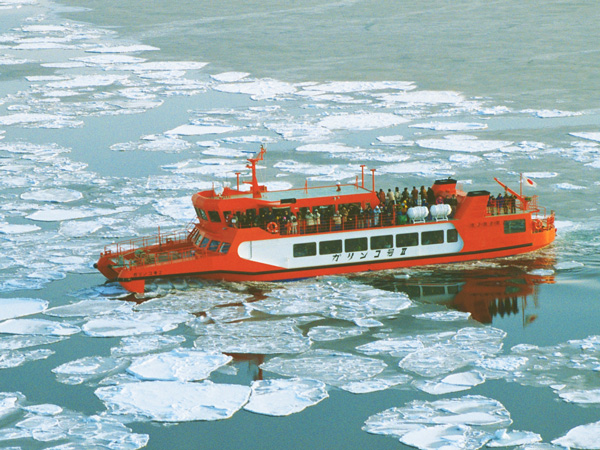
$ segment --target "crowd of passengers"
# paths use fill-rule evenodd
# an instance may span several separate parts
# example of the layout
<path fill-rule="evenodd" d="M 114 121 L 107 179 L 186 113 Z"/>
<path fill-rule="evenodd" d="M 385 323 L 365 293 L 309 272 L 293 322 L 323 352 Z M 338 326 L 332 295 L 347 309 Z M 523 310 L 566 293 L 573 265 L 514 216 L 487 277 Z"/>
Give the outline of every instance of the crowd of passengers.
<path fill-rule="evenodd" d="M 500 193 L 495 197 L 490 194 L 487 205 L 488 214 L 493 215 L 507 214 L 516 212 L 516 197 L 508 193 L 504 196 Z"/>
<path fill-rule="evenodd" d="M 382 188 L 378 193 L 379 204 L 372 207 L 368 202 L 364 208 L 358 203 L 339 205 L 337 210 L 334 205 L 312 207 L 312 210 L 308 208 L 301 208 L 296 214 L 288 209 L 283 209 L 262 208 L 258 214 L 253 210 L 247 213 L 237 212 L 227 217 L 228 226 L 241 228 L 258 227 L 283 234 L 297 234 L 356 229 L 406 224 L 411 222 L 408 216 L 408 209 L 417 206 L 423 206 L 428 207 L 434 204 L 449 204 L 451 208 L 450 219 L 454 215 L 457 205 L 457 199 L 455 195 L 448 197 L 436 196 L 432 188 L 427 189 L 422 185 L 420 190 L 413 186 L 412 192 L 405 188 L 402 192 L 397 186 L 394 191 L 388 189 L 387 194 Z M 430 213 L 424 220 L 428 221 L 432 220 Z"/>

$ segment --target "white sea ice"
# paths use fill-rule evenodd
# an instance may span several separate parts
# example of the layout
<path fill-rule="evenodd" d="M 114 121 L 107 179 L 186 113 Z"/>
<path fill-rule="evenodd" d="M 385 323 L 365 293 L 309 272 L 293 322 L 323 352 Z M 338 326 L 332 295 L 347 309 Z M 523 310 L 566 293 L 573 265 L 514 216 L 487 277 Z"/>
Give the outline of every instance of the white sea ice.
<path fill-rule="evenodd" d="M 187 125 L 182 125 L 170 130 L 163 132 L 167 136 L 194 136 L 214 134 L 221 134 L 239 130 L 239 127 L 234 126 L 214 125 L 197 125 L 189 124 Z"/>
<path fill-rule="evenodd" d="M 65 337 L 55 336 L 23 335 L 0 336 L 0 350 L 15 350 L 25 348 L 51 344 L 62 341 Z"/>
<path fill-rule="evenodd" d="M 0 223 L 0 233 L 9 235 L 27 233 L 38 231 L 41 229 L 39 226 L 26 224 L 16 224 Z"/>
<path fill-rule="evenodd" d="M 589 188 L 586 186 L 577 185 L 569 183 L 559 183 L 554 185 L 555 188 L 561 190 L 584 190 Z"/>
<path fill-rule="evenodd" d="M 471 315 L 469 312 L 464 312 L 453 310 L 444 310 L 446 311 L 441 311 L 425 313 L 418 314 L 414 316 L 415 318 L 429 320 L 446 322 L 451 321 L 457 321 L 468 320 Z"/>
<path fill-rule="evenodd" d="M 263 80 L 248 81 L 244 81 L 237 83 L 221 84 L 214 86 L 214 89 L 218 91 L 232 93 L 240 93 L 250 95 L 253 100 L 260 100 L 273 99 L 277 97 L 288 95 L 296 93 L 297 89 L 294 85 L 281 81 L 269 79 L 261 79 Z"/>
<path fill-rule="evenodd" d="M 347 338 L 359 336 L 369 330 L 365 327 L 345 327 L 323 326 L 317 326 L 311 328 L 308 333 L 309 338 L 313 341 L 317 342 L 336 341 Z"/>
<path fill-rule="evenodd" d="M 148 45 L 122 45 L 120 46 L 103 46 L 92 48 L 86 49 L 86 52 L 93 53 L 129 53 L 145 51 L 157 51 L 161 49 Z"/>
<path fill-rule="evenodd" d="M 321 119 L 318 125 L 321 127 L 333 130 L 356 130 L 363 131 L 390 127 L 408 122 L 409 120 L 395 114 L 389 113 L 374 113 L 364 112 L 362 113 L 344 114 L 332 115 Z"/>
<path fill-rule="evenodd" d="M 591 449 L 595 450 L 600 449 L 600 421 L 576 427 L 572 429 L 564 436 L 552 441 L 553 444 L 560 445 L 567 448 L 587 449 Z"/>
<path fill-rule="evenodd" d="M 296 148 L 297 151 L 302 152 L 308 152 L 341 153 L 352 153 L 365 151 L 358 147 L 350 147 L 343 144 L 335 143 L 331 143 L 329 144 L 309 144 L 300 146 Z"/>
<path fill-rule="evenodd" d="M 227 353 L 258 354 L 271 354 L 300 353 L 306 351 L 310 348 L 310 341 L 296 326 L 296 322 L 290 319 L 285 320 L 255 321 L 247 321 L 228 323 L 203 324 L 197 320 L 188 324 L 199 336 L 194 343 L 195 347 L 204 351 L 217 351 Z"/>
<path fill-rule="evenodd" d="M 470 372 L 462 372 L 449 375 L 438 381 L 419 380 L 414 383 L 417 388 L 432 395 L 439 395 L 467 390 L 472 388 L 485 382 L 485 377 L 480 373 L 476 371 Z"/>
<path fill-rule="evenodd" d="M 155 335 L 151 336 L 133 336 L 121 338 L 120 347 L 113 347 L 111 350 L 111 355 L 115 357 L 130 356 L 138 356 L 151 353 L 169 351 L 180 347 L 183 342 L 185 342 L 185 337 L 181 336 L 159 335 Z"/>
<path fill-rule="evenodd" d="M 0 321 L 34 314 L 44 311 L 48 306 L 48 301 L 40 299 L 26 298 L 0 298 Z"/>
<path fill-rule="evenodd" d="M 448 122 L 431 122 L 427 123 L 422 123 L 410 125 L 408 127 L 415 128 L 429 129 L 437 131 L 463 131 L 482 130 L 487 128 L 487 124 L 481 123 Z"/>
<path fill-rule="evenodd" d="M 81 331 L 78 326 L 52 321 L 40 319 L 11 319 L 0 323 L 0 333 L 6 333 L 22 335 L 43 335 L 66 336 L 75 334 Z"/>
<path fill-rule="evenodd" d="M 102 299 L 92 299 L 90 300 L 85 300 L 75 303 L 51 308 L 45 311 L 46 316 L 47 315 L 58 317 L 95 317 L 112 314 L 128 314 L 132 313 L 133 305 L 130 303 L 114 300 Z"/>
<path fill-rule="evenodd" d="M 543 441 L 540 435 L 536 433 L 525 431 L 519 431 L 513 430 L 509 431 L 505 430 L 498 430 L 493 437 L 487 444 L 487 446 L 492 448 L 501 447 L 510 447 L 520 445 L 532 444 Z"/>
<path fill-rule="evenodd" d="M 246 404 L 250 396 L 251 391 L 250 387 L 231 384 L 215 384 L 209 381 L 205 381 L 201 383 L 190 383 L 175 381 L 146 381 L 137 383 L 128 383 L 121 385 L 98 388 L 95 393 L 106 405 L 113 414 L 123 415 L 131 415 L 137 420 L 147 419 L 160 422 L 180 422 L 200 420 L 209 421 L 229 418 Z"/>
<path fill-rule="evenodd" d="M 447 91 L 421 91 L 415 90 L 416 91 L 386 94 L 374 94 L 374 97 L 378 98 L 385 103 L 390 104 L 403 103 L 407 104 L 428 105 L 453 104 L 459 105 L 465 102 L 463 95 L 457 92 Z"/>
<path fill-rule="evenodd" d="M 61 203 L 66 203 L 78 200 L 83 198 L 83 194 L 77 190 L 60 188 L 52 188 L 48 189 L 43 189 L 31 190 L 20 195 L 23 200 L 32 200 L 44 202 Z"/>
<path fill-rule="evenodd" d="M 600 403 L 600 387 L 599 389 L 579 390 L 573 391 L 569 391 L 571 390 L 565 392 L 561 391 L 559 393 L 560 398 L 567 402 L 581 404 L 596 404 Z"/>
<path fill-rule="evenodd" d="M 452 450 L 456 449 L 467 450 L 476 450 L 482 447 L 489 439 L 489 434 L 479 430 L 475 430 L 470 427 L 461 425 L 437 425 L 424 427 L 404 434 L 400 439 L 400 443 L 415 447 L 421 450 Z"/>
<path fill-rule="evenodd" d="M 119 337 L 159 333 L 169 331 L 178 327 L 180 323 L 190 320 L 193 316 L 186 313 L 152 312 L 139 312 L 128 315 L 122 314 L 118 316 L 109 316 L 90 320 L 81 327 L 84 333 L 92 337 Z"/>
<path fill-rule="evenodd" d="M 303 89 L 307 91 L 313 91 L 327 93 L 361 93 L 369 91 L 388 90 L 396 90 L 405 91 L 415 89 L 416 86 L 412 82 L 396 81 L 336 81 L 332 82 L 319 84 L 315 84 L 303 86 Z"/>
<path fill-rule="evenodd" d="M 323 382 L 314 380 L 293 378 L 291 379 L 279 379 L 257 380 L 252 383 L 252 393 L 249 401 L 244 407 L 244 409 L 255 413 L 274 416 L 285 416 L 299 412 L 309 407 L 317 404 L 328 397 L 326 386 Z"/>
<path fill-rule="evenodd" d="M 31 220 L 46 222 L 62 221 L 99 216 L 111 215 L 123 212 L 129 212 L 134 210 L 137 208 L 127 207 L 122 207 L 110 209 L 104 208 L 79 207 L 79 208 L 66 209 L 60 208 L 48 208 L 42 209 L 31 214 L 25 217 Z"/>
<path fill-rule="evenodd" d="M 67 237 L 76 238 L 83 237 L 94 233 L 99 230 L 103 228 L 103 224 L 97 221 L 83 221 L 76 220 L 72 221 L 65 221 L 61 222 L 58 233 Z"/>
<path fill-rule="evenodd" d="M 223 73 L 211 75 L 211 78 L 217 81 L 222 83 L 235 82 L 239 81 L 249 76 L 250 74 L 246 72 L 225 72 Z"/>
<path fill-rule="evenodd" d="M 96 356 L 89 356 L 65 363 L 53 369 L 52 372 L 56 374 L 58 381 L 65 384 L 74 385 L 89 381 L 96 378 L 105 377 L 122 370 L 129 362 L 125 360 L 121 360 L 110 357 Z"/>
<path fill-rule="evenodd" d="M 577 137 L 589 140 L 600 142 L 600 132 L 572 132 L 568 134 Z"/>
<path fill-rule="evenodd" d="M 469 153 L 476 152 L 488 152 L 496 150 L 499 150 L 512 144 L 510 141 L 488 140 L 480 140 L 474 136 L 464 135 L 449 135 L 440 140 L 436 138 L 417 140 L 416 142 L 419 147 L 444 151 L 461 152 L 465 152 Z"/>
<path fill-rule="evenodd" d="M 127 369 L 128 372 L 143 380 L 186 381 L 198 381 L 208 378 L 212 372 L 229 363 L 233 358 L 230 356 L 219 353 L 210 353 L 192 349 L 176 349 L 166 353 L 161 353 L 135 358 Z"/>
<path fill-rule="evenodd" d="M 356 394 L 362 394 L 375 392 L 385 390 L 398 385 L 405 385 L 412 381 L 412 377 L 404 374 L 400 374 L 389 376 L 380 374 L 380 375 L 367 379 L 358 381 L 354 381 L 338 386 L 344 390 Z"/>
<path fill-rule="evenodd" d="M 54 354 L 54 351 L 47 349 L 35 349 L 33 350 L 14 350 L 6 351 L 0 350 L 0 369 L 12 368 L 20 366 L 27 362 L 38 360 L 45 359 Z"/>
<path fill-rule="evenodd" d="M 340 386 L 349 382 L 366 380 L 375 376 L 382 372 L 387 366 L 383 361 L 376 359 L 359 356 L 347 353 L 324 350 L 312 350 L 301 355 L 289 358 L 281 357 L 276 357 L 264 363 L 260 366 L 263 370 L 280 374 L 285 376 L 316 379 L 333 386 Z"/>

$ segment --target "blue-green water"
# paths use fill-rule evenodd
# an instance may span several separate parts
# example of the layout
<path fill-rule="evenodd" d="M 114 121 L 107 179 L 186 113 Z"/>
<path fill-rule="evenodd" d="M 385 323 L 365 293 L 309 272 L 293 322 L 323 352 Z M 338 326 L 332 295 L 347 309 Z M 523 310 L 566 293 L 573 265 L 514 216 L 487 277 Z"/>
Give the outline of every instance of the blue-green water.
<path fill-rule="evenodd" d="M 407 4 L 355 1 L 286 3 L 277 1 L 204 4 L 196 2 L 0 2 L 0 364 L 0 446 L 22 448 L 276 449 L 283 448 L 438 448 L 453 439 L 452 448 L 478 448 L 508 432 L 507 448 L 600 447 L 597 373 L 600 367 L 598 258 L 600 139 L 597 6 L 592 2 L 435 1 Z M 194 216 L 189 196 L 197 190 L 235 181 L 235 171 L 245 171 L 245 158 L 263 143 L 269 148 L 259 176 L 272 189 L 355 180 L 363 163 L 376 170 L 378 188 L 428 185 L 436 178 L 454 177 L 468 190 L 500 191 L 495 176 L 517 189 L 520 172 L 536 182 L 540 204 L 557 212 L 558 239 L 552 247 L 532 255 L 442 268 L 436 267 L 271 284 L 203 283 L 191 280 L 150 285 L 146 301 L 133 298 L 95 272 L 92 266 L 103 246 L 114 241 L 184 226 Z M 226 419 L 207 420 L 241 386 L 257 398 L 260 378 L 274 386 L 292 379 L 257 412 L 240 400 Z M 233 360 L 205 375 L 188 375 L 206 362 L 208 351 L 233 355 Z M 473 416 L 451 416 L 441 400 L 455 401 Z M 405 417 L 378 423 L 378 413 L 398 407 Z M 275 417 L 276 407 L 289 408 L 295 402 L 313 405 Z M 194 389 L 214 388 L 204 378 L 224 389 L 213 398 Z M 300 380 L 312 380 L 304 391 Z"/>

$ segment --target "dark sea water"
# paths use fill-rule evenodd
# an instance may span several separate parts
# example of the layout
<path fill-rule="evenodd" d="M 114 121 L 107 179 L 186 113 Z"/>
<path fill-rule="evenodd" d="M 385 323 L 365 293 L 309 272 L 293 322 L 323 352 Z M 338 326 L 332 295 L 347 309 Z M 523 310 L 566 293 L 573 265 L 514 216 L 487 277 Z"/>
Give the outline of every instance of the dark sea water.
<path fill-rule="evenodd" d="M 177 2 L 0 0 L 0 447 L 28 449 L 306 449 L 475 449 L 487 446 L 514 449 L 600 448 L 599 229 L 600 112 L 598 7 L 594 2 L 434 1 L 411 3 L 360 1 Z M 376 170 L 377 188 L 429 185 L 437 178 L 455 177 L 465 190 L 502 191 L 494 176 L 517 190 L 521 173 L 537 183 L 526 195 L 537 195 L 545 212 L 556 211 L 558 238 L 552 246 L 535 253 L 505 259 L 279 283 L 224 283 L 189 280 L 149 284 L 145 298 L 131 296 L 92 268 L 104 246 L 115 241 L 183 227 L 194 217 L 190 195 L 200 190 L 235 182 L 235 171 L 246 173 L 246 159 L 263 144 L 269 149 L 258 176 L 271 189 L 354 181 L 362 163 Z"/>

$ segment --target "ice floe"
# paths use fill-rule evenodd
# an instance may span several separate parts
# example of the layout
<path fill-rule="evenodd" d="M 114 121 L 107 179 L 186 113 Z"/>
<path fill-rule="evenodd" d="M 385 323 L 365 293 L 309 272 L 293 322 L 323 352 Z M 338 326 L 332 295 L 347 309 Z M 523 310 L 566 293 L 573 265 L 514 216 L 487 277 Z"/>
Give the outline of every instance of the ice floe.
<path fill-rule="evenodd" d="M 50 189 L 46 189 L 32 190 L 21 194 L 21 198 L 25 200 L 32 200 L 44 202 L 63 203 L 72 202 L 83 198 L 83 194 L 80 192 L 72 189 L 56 188 L 52 188 Z"/>
<path fill-rule="evenodd" d="M 93 337 L 121 337 L 164 332 L 172 330 L 178 327 L 180 323 L 184 323 L 193 317 L 187 313 L 153 312 L 140 312 L 128 315 L 122 314 L 115 316 L 107 316 L 100 318 L 90 320 L 83 325 L 82 329 L 86 335 Z"/>
<path fill-rule="evenodd" d="M 145 380 L 184 381 L 196 381 L 208 378 L 210 373 L 227 364 L 232 360 L 231 356 L 226 355 L 219 353 L 209 353 L 191 349 L 176 349 L 166 353 L 162 353 L 139 357 L 133 360 L 127 371 L 140 379 Z"/>
<path fill-rule="evenodd" d="M 428 129 L 438 131 L 463 131 L 482 130 L 487 128 L 487 124 L 481 123 L 450 122 L 431 122 L 427 123 L 423 123 L 408 125 L 412 128 L 417 128 Z"/>
<path fill-rule="evenodd" d="M 480 140 L 474 136 L 462 135 L 449 135 L 441 139 L 425 139 L 417 140 L 416 143 L 421 147 L 431 149 L 444 151 L 463 152 L 471 153 L 472 152 L 487 152 L 497 150 L 499 150 L 512 144 L 510 141 L 490 140 Z"/>
<path fill-rule="evenodd" d="M 214 86 L 214 89 L 218 91 L 232 93 L 241 93 L 249 95 L 253 100 L 260 100 L 271 99 L 282 96 L 296 93 L 297 89 L 294 85 L 284 82 L 276 80 L 262 79 L 264 80 L 246 81 L 235 83 L 221 84 Z"/>
<path fill-rule="evenodd" d="M 175 381 L 146 381 L 98 388 L 95 393 L 106 405 L 112 414 L 133 416 L 137 420 L 150 420 L 160 422 L 208 421 L 226 419 L 232 416 L 248 402 L 251 392 L 251 388 L 246 386 L 230 384 L 216 384 L 209 381 L 198 383 L 190 383 Z"/>
<path fill-rule="evenodd" d="M 78 333 L 81 331 L 79 327 L 65 323 L 41 319 L 11 319 L 0 323 L 0 333 L 18 334 L 23 335 L 29 334 L 34 335 L 43 335 L 66 336 Z"/>
<path fill-rule="evenodd" d="M 103 46 L 92 48 L 86 49 L 86 52 L 93 53 L 130 53 L 148 51 L 157 51 L 161 49 L 148 45 L 135 44 L 133 45 L 127 45 Z"/>
<path fill-rule="evenodd" d="M 564 436 L 552 441 L 553 444 L 560 445 L 567 448 L 588 449 L 593 449 L 595 450 L 600 449 L 600 422 L 595 422 L 576 427 L 572 429 Z"/>
<path fill-rule="evenodd" d="M 168 136 L 194 136 L 216 134 L 221 134 L 230 132 L 238 130 L 240 128 L 233 126 L 205 125 L 196 125 L 190 124 L 188 125 L 182 125 L 180 126 L 165 132 L 164 134 Z"/>
<path fill-rule="evenodd" d="M 57 380 L 62 383 L 72 385 L 80 384 L 94 379 L 106 377 L 122 370 L 127 366 L 128 361 L 116 359 L 111 357 L 95 356 L 89 356 L 73 361 L 65 363 L 53 369 L 52 372 L 57 375 Z"/>
<path fill-rule="evenodd" d="M 432 395 L 439 395 L 467 390 L 485 382 L 485 379 L 480 372 L 473 371 L 471 372 L 463 372 L 451 374 L 438 381 L 421 380 L 414 383 L 417 388 Z"/>
<path fill-rule="evenodd" d="M 28 233 L 38 231 L 42 228 L 35 225 L 21 224 L 16 224 L 0 223 L 0 233 L 5 234 L 15 234 Z"/>
<path fill-rule="evenodd" d="M 408 122 L 409 120 L 395 114 L 389 113 L 366 113 L 345 114 L 333 115 L 324 118 L 317 124 L 321 127 L 332 130 L 370 130 L 389 127 L 402 124 Z"/>
<path fill-rule="evenodd" d="M 584 139 L 600 142 L 600 132 L 571 132 L 570 135 Z"/>
<path fill-rule="evenodd" d="M 377 375 L 387 368 L 386 364 L 381 360 L 340 352 L 325 350 L 312 350 L 301 355 L 289 358 L 281 357 L 276 357 L 262 364 L 261 368 L 266 371 L 292 377 L 316 379 L 333 386 L 340 386 L 350 382 L 366 380 Z"/>
<path fill-rule="evenodd" d="M 48 306 L 48 301 L 40 299 L 24 298 L 0 298 L 0 321 L 34 314 L 44 311 Z"/>
<path fill-rule="evenodd" d="M 293 379 L 279 379 L 257 380 L 252 383 L 252 393 L 249 401 L 244 407 L 244 409 L 255 413 L 274 416 L 285 416 L 299 412 L 311 406 L 315 405 L 328 397 L 326 386 L 323 382 L 307 379 L 291 378 Z"/>

